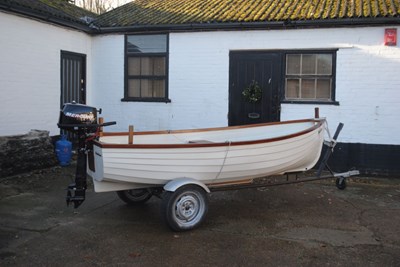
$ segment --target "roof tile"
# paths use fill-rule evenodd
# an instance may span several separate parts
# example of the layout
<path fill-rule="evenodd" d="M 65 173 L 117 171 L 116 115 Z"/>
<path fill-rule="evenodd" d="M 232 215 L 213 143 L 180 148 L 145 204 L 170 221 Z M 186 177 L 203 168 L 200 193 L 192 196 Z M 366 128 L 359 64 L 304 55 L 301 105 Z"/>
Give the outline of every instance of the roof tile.
<path fill-rule="evenodd" d="M 51 17 L 60 19 L 64 21 L 68 21 L 81 24 L 87 24 L 87 22 L 84 18 L 86 17 L 95 18 L 97 15 L 91 12 L 62 0 L 0 0 L 0 6 L 4 9 L 13 10 L 23 12 L 28 12 L 36 14 L 44 17 L 51 18 Z"/>
<path fill-rule="evenodd" d="M 100 27 L 150 25 L 161 25 L 165 24 L 172 25 L 199 23 L 258 22 L 268 22 L 294 20 L 315 20 L 357 18 L 399 17 L 400 11 L 400 0 L 244 0 L 136 0 L 125 5 L 99 16 L 96 22 Z"/>

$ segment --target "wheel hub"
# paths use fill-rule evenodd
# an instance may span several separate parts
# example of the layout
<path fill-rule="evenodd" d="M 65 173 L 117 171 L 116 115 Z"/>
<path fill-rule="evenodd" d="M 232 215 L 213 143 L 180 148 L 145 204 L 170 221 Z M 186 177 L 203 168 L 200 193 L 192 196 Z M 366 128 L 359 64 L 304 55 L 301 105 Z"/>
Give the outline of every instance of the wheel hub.
<path fill-rule="evenodd" d="M 181 220 L 190 221 L 198 214 L 199 208 L 198 200 L 195 197 L 191 196 L 184 196 L 177 202 L 176 207 L 176 212 L 177 217 L 181 219 Z"/>

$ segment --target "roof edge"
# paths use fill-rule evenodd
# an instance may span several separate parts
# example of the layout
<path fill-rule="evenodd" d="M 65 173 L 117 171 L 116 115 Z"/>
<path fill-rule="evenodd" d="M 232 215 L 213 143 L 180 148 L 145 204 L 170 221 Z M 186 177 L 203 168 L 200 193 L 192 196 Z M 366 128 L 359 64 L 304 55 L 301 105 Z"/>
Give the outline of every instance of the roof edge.
<path fill-rule="evenodd" d="M 16 8 L 11 5 L 0 3 L 0 11 L 17 14 L 66 27 L 72 28 L 90 34 L 98 35 L 102 34 L 115 33 L 171 32 L 215 31 L 222 30 L 272 30 L 287 29 L 310 28 L 354 27 L 373 26 L 396 25 L 400 25 L 400 17 L 385 17 L 363 18 L 345 18 L 309 20 L 296 20 L 274 21 L 252 22 L 221 22 L 174 24 L 138 25 L 126 26 L 104 27 L 96 25 L 96 19 L 92 22 L 87 24 L 50 16 L 33 11 L 27 8 L 20 7 Z"/>
<path fill-rule="evenodd" d="M 216 23 L 200 23 L 178 24 L 145 25 L 120 26 L 112 27 L 97 27 L 91 32 L 95 34 L 117 33 L 138 32 L 160 32 L 199 31 L 233 30 L 252 30 L 263 29 L 267 30 L 282 29 L 313 28 L 351 27 L 373 26 L 396 25 L 400 25 L 400 17 L 382 17 L 378 18 L 359 18 L 337 19 L 311 20 L 294 20 L 276 21 L 254 22 L 238 22 Z"/>
<path fill-rule="evenodd" d="M 85 25 L 85 24 L 72 21 L 55 17 L 47 16 L 48 15 L 38 13 L 31 10 L 27 8 L 21 7 L 16 8 L 10 5 L 8 5 L 0 3 L 0 11 L 4 11 L 6 13 L 18 14 L 28 18 L 32 18 L 47 22 L 56 24 L 58 25 L 67 27 L 86 32 L 87 33 L 91 33 L 93 29 L 92 30 L 91 24 Z"/>

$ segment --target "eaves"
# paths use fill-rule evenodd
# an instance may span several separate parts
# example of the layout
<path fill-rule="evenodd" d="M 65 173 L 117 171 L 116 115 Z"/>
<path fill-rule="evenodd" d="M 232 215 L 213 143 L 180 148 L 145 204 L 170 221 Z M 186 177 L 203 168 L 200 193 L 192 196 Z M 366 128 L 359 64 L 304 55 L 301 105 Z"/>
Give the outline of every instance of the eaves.
<path fill-rule="evenodd" d="M 114 27 L 98 27 L 90 29 L 92 34 L 126 33 L 165 32 L 184 32 L 207 31 L 230 30 L 276 30 L 291 29 L 314 28 L 330 28 L 353 27 L 367 27 L 396 25 L 400 25 L 400 17 L 383 17 L 379 18 L 357 18 L 335 19 L 311 20 L 294 20 L 276 21 L 254 22 L 240 22 L 214 23 L 216 22 L 204 23 L 176 24 L 148 25 L 116 26 Z"/>
<path fill-rule="evenodd" d="M 3 11 L 7 13 L 16 14 L 30 18 L 35 19 L 46 22 L 50 24 L 54 24 L 74 29 L 88 33 L 89 33 L 93 32 L 92 27 L 90 24 L 85 24 L 82 20 L 82 23 L 75 21 L 61 18 L 54 16 L 52 16 L 42 13 L 35 12 L 30 9 L 21 7 L 16 8 L 8 5 L 2 4 L 0 2 L 0 11 Z"/>

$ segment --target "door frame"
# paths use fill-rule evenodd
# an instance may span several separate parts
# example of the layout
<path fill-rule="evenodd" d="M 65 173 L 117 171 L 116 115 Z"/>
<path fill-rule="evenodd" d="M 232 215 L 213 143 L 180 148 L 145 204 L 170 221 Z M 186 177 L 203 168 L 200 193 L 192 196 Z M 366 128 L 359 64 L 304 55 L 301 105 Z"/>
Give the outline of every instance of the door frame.
<path fill-rule="evenodd" d="M 284 54 L 282 50 L 231 50 L 229 53 L 229 78 L 228 95 L 229 93 L 228 102 L 228 125 L 232 126 L 233 120 L 231 112 L 232 99 L 233 83 L 233 73 L 234 73 L 233 69 L 234 65 L 233 58 L 244 57 L 249 56 L 249 58 L 259 55 L 270 55 L 271 57 L 275 57 L 275 64 L 277 65 L 275 69 L 276 80 L 275 80 L 272 88 L 276 94 L 277 98 L 275 101 L 276 114 L 274 120 L 275 121 L 280 121 L 280 114 L 282 98 L 283 94 L 282 85 L 283 84 L 282 77 L 283 69 L 284 65 Z"/>
<path fill-rule="evenodd" d="M 60 108 L 62 108 L 64 96 L 65 94 L 63 80 L 64 76 L 63 59 L 76 59 L 80 60 L 82 64 L 81 66 L 80 73 L 81 79 L 79 91 L 79 100 L 78 102 L 82 104 L 86 104 L 86 73 L 87 75 L 86 68 L 87 64 L 86 62 L 87 58 L 86 54 L 83 54 L 69 51 L 61 50 L 60 53 Z M 75 75 L 71 73 L 67 73 L 67 75 Z M 73 102 L 74 99 L 69 100 Z"/>

